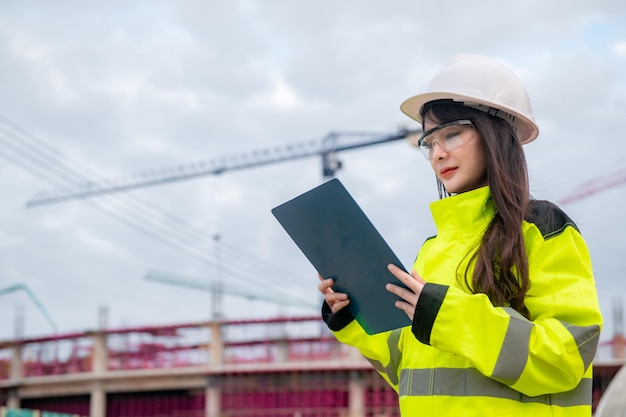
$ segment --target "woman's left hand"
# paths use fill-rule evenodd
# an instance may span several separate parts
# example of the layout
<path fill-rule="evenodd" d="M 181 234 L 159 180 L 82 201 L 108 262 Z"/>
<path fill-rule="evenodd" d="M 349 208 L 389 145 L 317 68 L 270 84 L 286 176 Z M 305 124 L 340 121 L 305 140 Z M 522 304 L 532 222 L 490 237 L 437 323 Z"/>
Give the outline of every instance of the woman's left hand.
<path fill-rule="evenodd" d="M 416 270 L 412 270 L 410 275 L 398 267 L 392 264 L 388 264 L 388 270 L 411 290 L 411 291 L 397 285 L 389 283 L 386 286 L 386 290 L 400 297 L 402 300 L 396 301 L 395 306 L 405 312 L 411 321 L 413 321 L 415 310 L 419 297 L 426 282 L 417 274 Z"/>

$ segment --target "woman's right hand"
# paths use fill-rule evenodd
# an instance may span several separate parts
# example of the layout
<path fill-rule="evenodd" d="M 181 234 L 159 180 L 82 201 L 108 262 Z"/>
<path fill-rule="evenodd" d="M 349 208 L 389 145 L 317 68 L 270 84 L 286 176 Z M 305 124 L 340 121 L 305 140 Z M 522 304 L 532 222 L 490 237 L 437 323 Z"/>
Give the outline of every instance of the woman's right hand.
<path fill-rule="evenodd" d="M 343 293 L 334 292 L 331 287 L 334 283 L 334 280 L 331 278 L 326 279 L 319 275 L 318 276 L 321 282 L 318 286 L 319 291 L 324 295 L 324 299 L 331 309 L 332 313 L 335 313 L 343 308 L 348 305 L 350 301 L 347 294 Z"/>

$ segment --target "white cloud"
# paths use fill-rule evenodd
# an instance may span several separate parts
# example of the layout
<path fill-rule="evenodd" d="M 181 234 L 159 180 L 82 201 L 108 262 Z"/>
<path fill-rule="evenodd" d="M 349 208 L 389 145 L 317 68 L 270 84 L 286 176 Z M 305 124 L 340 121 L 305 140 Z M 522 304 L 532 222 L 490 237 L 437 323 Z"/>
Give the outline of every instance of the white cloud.
<path fill-rule="evenodd" d="M 626 41 L 619 41 L 614 45 L 613 50 L 614 54 L 620 57 L 622 57 L 626 56 Z"/>
<path fill-rule="evenodd" d="M 296 106 L 300 103 L 300 100 L 294 91 L 289 86 L 284 80 L 279 79 L 275 81 L 275 82 L 271 98 L 271 102 L 278 107 L 283 108 L 292 108 Z"/>

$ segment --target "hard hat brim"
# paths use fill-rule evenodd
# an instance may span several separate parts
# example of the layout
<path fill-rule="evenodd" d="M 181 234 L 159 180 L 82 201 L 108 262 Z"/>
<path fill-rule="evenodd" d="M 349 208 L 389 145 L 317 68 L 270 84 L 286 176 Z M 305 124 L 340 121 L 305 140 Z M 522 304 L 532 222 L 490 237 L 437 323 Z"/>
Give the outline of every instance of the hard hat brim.
<path fill-rule="evenodd" d="M 450 99 L 461 104 L 471 106 L 472 104 L 490 107 L 501 110 L 515 117 L 514 125 L 517 129 L 518 136 L 522 144 L 529 143 L 536 139 L 539 133 L 539 129 L 533 119 L 513 109 L 499 103 L 491 102 L 484 100 L 478 100 L 474 97 L 467 96 L 455 93 L 445 92 L 430 92 L 411 97 L 404 101 L 400 106 L 401 111 L 413 120 L 423 124 L 421 113 L 423 106 L 427 103 L 435 100 Z"/>

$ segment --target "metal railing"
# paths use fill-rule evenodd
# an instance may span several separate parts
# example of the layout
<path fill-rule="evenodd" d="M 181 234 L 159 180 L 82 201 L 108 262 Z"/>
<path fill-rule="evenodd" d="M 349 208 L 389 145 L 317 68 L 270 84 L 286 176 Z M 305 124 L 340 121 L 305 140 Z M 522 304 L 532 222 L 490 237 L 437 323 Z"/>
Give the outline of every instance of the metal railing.
<path fill-rule="evenodd" d="M 55 375 L 63 375 L 103 371 L 174 368 L 238 364 L 268 364 L 289 361 L 321 361 L 345 358 L 348 354 L 346 347 L 339 344 L 320 322 L 319 316 L 305 317 L 283 317 L 268 319 L 228 321 L 216 321 L 160 326 L 151 326 L 83 332 L 0 342 L 0 380 Z"/>

